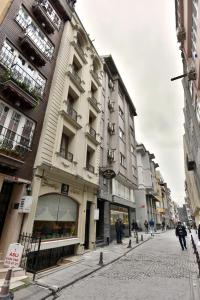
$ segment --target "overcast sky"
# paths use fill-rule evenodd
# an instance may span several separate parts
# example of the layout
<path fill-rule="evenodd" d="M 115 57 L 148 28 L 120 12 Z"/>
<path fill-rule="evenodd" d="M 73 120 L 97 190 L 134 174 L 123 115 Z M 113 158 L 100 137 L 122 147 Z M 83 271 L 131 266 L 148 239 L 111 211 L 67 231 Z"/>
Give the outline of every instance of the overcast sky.
<path fill-rule="evenodd" d="M 136 138 L 139 143 L 143 143 L 150 152 L 154 153 L 156 157 L 155 161 L 159 164 L 161 173 L 172 192 L 172 196 L 173 200 L 181 204 L 184 198 L 184 173 L 183 150 L 183 93 L 180 79 L 171 83 L 170 78 L 182 74 L 182 65 L 179 48 L 176 40 L 174 0 L 77 0 L 76 6 L 76 10 L 84 26 L 95 46 L 100 55 L 112 54 L 115 62 L 135 106 L 138 115 L 135 119 L 136 127 Z"/>

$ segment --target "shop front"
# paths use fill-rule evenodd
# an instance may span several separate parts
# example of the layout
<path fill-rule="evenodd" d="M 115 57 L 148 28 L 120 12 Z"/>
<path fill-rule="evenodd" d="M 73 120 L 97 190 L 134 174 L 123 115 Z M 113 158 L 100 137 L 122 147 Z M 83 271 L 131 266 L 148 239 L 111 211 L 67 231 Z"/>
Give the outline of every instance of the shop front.
<path fill-rule="evenodd" d="M 73 199 L 71 197 L 60 194 L 52 193 L 54 194 L 49 194 L 43 195 L 38 198 L 37 210 L 36 211 L 33 229 L 33 236 L 41 238 L 41 249 L 39 253 L 38 262 L 38 270 L 44 269 L 55 265 L 61 257 L 72 255 L 75 254 L 76 246 L 78 242 L 78 218 L 79 204 Z"/>
<path fill-rule="evenodd" d="M 129 237 L 130 235 L 130 208 L 128 207 L 122 206 L 115 204 L 111 204 L 110 207 L 110 239 L 112 240 L 116 239 L 115 223 L 119 217 L 122 221 L 124 225 L 124 237 Z"/>

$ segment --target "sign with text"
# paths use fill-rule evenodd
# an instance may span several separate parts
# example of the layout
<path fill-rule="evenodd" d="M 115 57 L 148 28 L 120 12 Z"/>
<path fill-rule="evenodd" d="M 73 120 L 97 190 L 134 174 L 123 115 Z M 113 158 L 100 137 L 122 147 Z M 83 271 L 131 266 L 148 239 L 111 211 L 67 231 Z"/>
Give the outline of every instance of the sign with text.
<path fill-rule="evenodd" d="M 20 213 L 30 213 L 32 205 L 33 197 L 31 196 L 23 196 L 20 201 L 18 211 Z"/>
<path fill-rule="evenodd" d="M 23 248 L 24 248 L 21 244 L 17 243 L 13 243 L 15 244 L 10 244 L 4 261 L 4 265 L 8 267 L 15 268 L 19 267 L 21 260 L 23 252 Z"/>

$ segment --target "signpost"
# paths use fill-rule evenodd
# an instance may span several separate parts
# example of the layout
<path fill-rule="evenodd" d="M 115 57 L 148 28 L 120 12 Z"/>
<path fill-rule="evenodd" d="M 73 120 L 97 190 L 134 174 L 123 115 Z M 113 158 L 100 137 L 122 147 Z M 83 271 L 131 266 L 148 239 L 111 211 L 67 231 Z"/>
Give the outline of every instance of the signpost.
<path fill-rule="evenodd" d="M 10 244 L 4 261 L 4 265 L 7 267 L 14 268 L 20 267 L 18 266 L 20 265 L 23 252 L 23 247 L 22 245 L 18 243 L 13 243 L 15 244 Z"/>

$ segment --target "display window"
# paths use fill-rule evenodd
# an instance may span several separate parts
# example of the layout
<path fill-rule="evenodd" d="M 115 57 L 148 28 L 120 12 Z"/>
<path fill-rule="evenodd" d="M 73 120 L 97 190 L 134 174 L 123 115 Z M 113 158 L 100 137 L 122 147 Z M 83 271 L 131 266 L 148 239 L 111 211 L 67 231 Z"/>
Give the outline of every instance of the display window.
<path fill-rule="evenodd" d="M 76 201 L 69 197 L 57 194 L 50 194 L 39 197 L 35 218 L 33 231 L 33 235 L 37 237 L 41 237 L 43 240 L 61 238 L 68 238 L 77 237 L 78 225 L 78 205 Z"/>
<path fill-rule="evenodd" d="M 110 221 L 111 225 L 115 225 L 115 223 L 119 217 L 121 219 L 124 225 L 129 225 L 129 217 L 128 208 L 122 207 L 115 205 L 111 205 L 110 212 Z"/>

